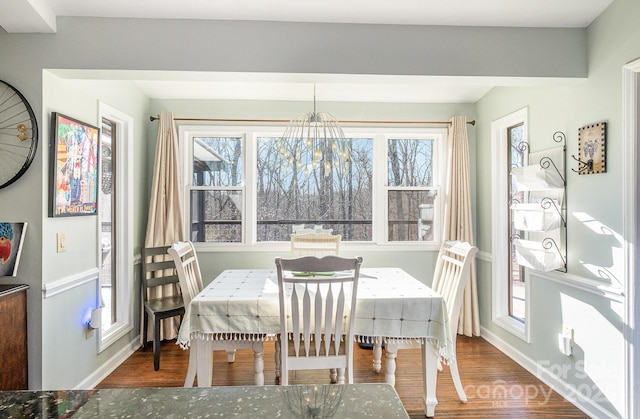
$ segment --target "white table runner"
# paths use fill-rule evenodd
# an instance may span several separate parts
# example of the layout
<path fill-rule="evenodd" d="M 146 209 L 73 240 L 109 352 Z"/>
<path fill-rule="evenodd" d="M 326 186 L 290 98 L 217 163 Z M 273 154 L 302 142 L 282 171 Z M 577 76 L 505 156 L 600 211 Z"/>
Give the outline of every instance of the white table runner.
<path fill-rule="evenodd" d="M 274 269 L 251 270 L 225 270 L 193 299 L 185 314 L 177 341 L 183 348 L 187 348 L 191 339 L 214 340 L 272 340 L 280 329 L 279 316 L 277 275 Z M 437 293 L 399 268 L 362 268 L 360 276 L 355 323 L 355 333 L 360 340 L 378 336 L 390 340 L 418 340 L 431 339 L 437 346 L 442 357 L 449 359 L 454 353 L 446 309 L 442 297 Z"/>

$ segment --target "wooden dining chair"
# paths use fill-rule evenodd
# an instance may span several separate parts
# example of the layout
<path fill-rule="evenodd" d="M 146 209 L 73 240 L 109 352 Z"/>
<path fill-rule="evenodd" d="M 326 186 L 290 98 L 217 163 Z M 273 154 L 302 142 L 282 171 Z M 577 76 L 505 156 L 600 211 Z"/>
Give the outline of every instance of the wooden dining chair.
<path fill-rule="evenodd" d="M 330 255 L 321 258 L 310 256 L 286 259 L 280 258 L 275 259 L 279 289 L 280 330 L 276 348 L 280 356 L 276 368 L 279 372 L 281 385 L 288 385 L 288 371 L 297 370 L 337 369 L 337 383 L 345 384 L 345 371 L 347 384 L 353 383 L 353 352 L 354 334 L 353 329 L 356 304 L 358 279 L 362 258 L 346 258 Z"/>
<path fill-rule="evenodd" d="M 143 305 L 143 349 L 146 349 L 149 319 L 153 325 L 153 336 L 154 370 L 159 370 L 160 360 L 161 323 L 163 319 L 168 319 L 180 316 L 180 322 L 185 312 L 182 296 L 180 292 L 179 281 L 174 261 L 167 254 L 168 246 L 142 248 L 141 252 L 142 264 L 142 273 L 141 277 Z"/>
<path fill-rule="evenodd" d="M 460 400 L 465 403 L 467 399 L 460 378 L 455 351 L 458 322 L 465 288 L 470 279 L 470 266 L 479 248 L 468 243 L 459 241 L 446 241 L 441 245 L 436 264 L 433 282 L 431 288 L 442 295 L 446 308 L 449 320 L 450 333 L 453 343 L 454 353 L 448 363 L 454 385 Z M 423 343 L 393 341 L 386 344 L 387 356 L 387 368 L 395 356 L 397 350 L 431 343 L 427 342 Z M 425 367 L 423 364 L 423 375 Z"/>
<path fill-rule="evenodd" d="M 203 284 L 202 277 L 196 252 L 192 242 L 186 241 L 176 243 L 168 248 L 168 252 L 174 260 L 178 275 L 184 306 L 188 307 L 191 302 L 203 289 Z M 209 342 L 212 350 L 226 350 L 229 364 L 235 362 L 235 353 L 236 349 L 251 349 L 262 356 L 262 341 L 232 340 L 214 340 Z M 184 387 L 192 387 L 195 380 L 197 370 L 195 345 L 190 345 L 189 365 Z M 204 378 L 200 377 L 199 382 Z"/>
<path fill-rule="evenodd" d="M 329 255 L 339 255 L 341 239 L 341 235 L 335 235 L 320 233 L 307 233 L 303 234 L 291 234 L 291 257 L 308 256 L 315 256 L 319 257 Z"/>

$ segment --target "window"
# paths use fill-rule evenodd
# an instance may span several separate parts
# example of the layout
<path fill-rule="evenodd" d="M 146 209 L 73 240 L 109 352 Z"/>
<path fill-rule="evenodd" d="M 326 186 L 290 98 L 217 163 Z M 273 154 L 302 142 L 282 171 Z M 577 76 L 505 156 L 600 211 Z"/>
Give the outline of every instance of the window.
<path fill-rule="evenodd" d="M 103 103 L 99 103 L 100 119 L 102 123 L 101 141 L 102 147 L 101 151 L 102 165 L 99 205 L 100 222 L 99 247 L 101 253 L 100 282 L 101 301 L 103 302 L 103 325 L 99 328 L 98 351 L 102 351 L 133 328 L 133 306 L 131 297 L 133 293 L 132 280 L 133 276 L 133 188 L 129 186 L 133 178 L 133 118 Z"/>
<path fill-rule="evenodd" d="M 290 164 L 288 160 L 282 160 L 275 151 L 279 145 L 281 138 L 271 136 L 267 137 L 259 136 L 257 140 L 256 190 L 257 198 L 257 241 L 288 241 L 294 225 L 304 224 L 310 226 L 321 225 L 323 229 L 342 235 L 343 241 L 372 241 L 372 178 L 373 138 L 349 138 L 345 140 L 349 145 L 353 157 L 349 160 L 327 165 L 320 164 L 314 160 L 305 167 Z M 291 149 L 286 151 L 286 155 L 300 153 L 306 151 L 306 145 L 288 144 Z"/>
<path fill-rule="evenodd" d="M 334 234 L 341 234 L 343 241 L 368 243 L 433 243 L 439 239 L 440 200 L 438 194 L 444 179 L 446 129 L 393 129 L 393 133 L 378 129 L 362 131 L 344 129 L 352 158 L 328 165 L 312 163 L 295 165 L 281 155 L 294 156 L 307 152 L 305 144 L 282 144 L 281 137 L 285 127 L 214 127 L 184 125 L 179 127 L 181 149 L 184 155 L 185 204 L 188 228 L 193 242 L 254 244 L 280 242 L 288 242 L 294 226 L 329 230 Z M 286 148 L 286 152 L 279 155 L 279 149 Z"/>
<path fill-rule="evenodd" d="M 434 241 L 433 223 L 437 190 L 433 185 L 435 160 L 434 153 L 436 140 L 430 139 L 402 139 L 392 138 L 388 140 L 387 163 L 387 190 L 388 214 L 387 219 L 388 233 L 387 240 L 391 242 L 396 241 Z"/>
<path fill-rule="evenodd" d="M 493 295 L 492 321 L 524 340 L 529 342 L 528 301 L 529 289 L 523 270 L 515 261 L 512 239 L 518 235 L 511 218 L 511 205 L 519 198 L 512 187 L 511 170 L 526 164 L 527 150 L 522 144 L 527 141 L 527 109 L 525 108 L 492 122 L 492 156 L 494 160 L 492 166 L 492 225 L 493 235 L 492 239 L 493 257 Z"/>
<path fill-rule="evenodd" d="M 525 303 L 526 301 L 524 267 L 518 264 L 516 260 L 515 246 L 513 240 L 510 240 L 509 263 L 509 277 L 508 286 L 509 316 L 520 321 L 524 322 L 526 317 L 525 312 Z M 522 167 L 526 165 L 528 149 L 524 140 L 524 122 L 507 128 L 507 135 L 508 141 L 510 169 L 515 168 Z M 513 177 L 510 175 L 508 187 L 509 204 L 525 202 L 524 192 L 520 191 L 513 187 L 514 182 Z M 521 233 L 514 225 L 512 217 L 512 211 L 508 211 L 509 219 L 509 238 L 522 237 Z"/>
<path fill-rule="evenodd" d="M 208 136 L 192 135 L 188 141 L 188 146 L 191 153 L 190 165 L 191 181 L 188 185 L 189 197 L 190 220 L 189 224 L 190 240 L 196 242 L 243 242 L 243 197 L 244 193 L 243 162 L 243 149 L 244 139 L 243 135 L 233 136 Z"/>

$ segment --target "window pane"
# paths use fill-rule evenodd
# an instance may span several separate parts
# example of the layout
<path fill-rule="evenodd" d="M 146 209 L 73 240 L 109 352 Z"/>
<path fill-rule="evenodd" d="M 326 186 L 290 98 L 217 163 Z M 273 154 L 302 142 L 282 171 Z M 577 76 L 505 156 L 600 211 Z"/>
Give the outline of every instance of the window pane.
<path fill-rule="evenodd" d="M 430 139 L 389 139 L 388 144 L 388 184 L 391 188 L 400 186 L 411 187 L 419 186 L 428 187 L 432 186 L 433 182 L 433 151 L 434 141 Z"/>
<path fill-rule="evenodd" d="M 326 229 L 332 229 L 333 234 L 342 234 L 342 241 L 371 241 L 373 150 L 373 140 L 369 138 L 357 138 L 345 139 L 349 144 L 352 156 L 351 160 L 335 162 L 330 156 L 324 155 L 320 161 L 303 163 L 307 148 L 306 144 L 294 143 L 282 144 L 279 137 L 260 137 L 257 141 L 258 152 L 257 163 L 257 241 L 289 241 L 293 225 L 304 224 L 310 226 L 321 225 Z M 286 150 L 287 159 L 278 156 L 278 147 Z M 325 165 L 325 158 L 332 163 Z"/>
<path fill-rule="evenodd" d="M 512 240 L 510 240 L 511 251 L 509 257 L 509 272 L 510 276 L 509 287 L 509 315 L 523 322 L 525 321 L 525 306 L 526 298 L 524 290 L 524 268 L 519 265 L 516 261 L 515 252 L 515 246 Z M 509 170 L 516 168 L 526 166 L 527 154 L 528 150 L 527 145 L 524 141 L 524 124 L 520 124 L 507 128 L 509 147 L 509 156 L 510 166 Z M 525 202 L 524 192 L 518 191 L 515 185 L 515 176 L 510 176 L 509 193 L 511 199 L 508 205 Z M 510 238 L 521 237 L 522 232 L 515 228 L 511 215 L 511 211 L 508 209 L 509 218 Z"/>
<path fill-rule="evenodd" d="M 191 214 L 190 223 L 191 229 L 190 236 L 192 241 L 197 242 L 242 242 L 242 212 L 243 204 L 241 191 L 217 190 L 191 190 Z"/>
<path fill-rule="evenodd" d="M 388 194 L 388 240 L 393 242 L 402 241 L 429 241 L 433 240 L 433 225 L 436 193 L 432 190 L 390 190 Z"/>
<path fill-rule="evenodd" d="M 243 161 L 242 138 L 212 137 L 193 137 L 193 164 L 192 168 L 193 172 L 193 186 L 238 186 L 242 184 L 242 169 Z"/>

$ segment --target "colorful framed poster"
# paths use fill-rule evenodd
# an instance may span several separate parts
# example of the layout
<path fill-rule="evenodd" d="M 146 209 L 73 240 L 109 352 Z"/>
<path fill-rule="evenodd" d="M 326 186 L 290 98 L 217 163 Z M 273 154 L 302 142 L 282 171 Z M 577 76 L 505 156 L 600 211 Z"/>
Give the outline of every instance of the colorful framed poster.
<path fill-rule="evenodd" d="M 90 215 L 97 214 L 98 185 L 99 134 L 99 128 L 58 113 L 52 112 L 50 152 L 51 158 L 51 196 L 50 217 Z"/>
<path fill-rule="evenodd" d="M 27 227 L 27 223 L 23 222 L 0 222 L 0 276 L 16 276 Z"/>
<path fill-rule="evenodd" d="M 580 163 L 577 171 L 580 175 L 589 174 L 606 173 L 606 122 L 601 122 L 595 124 L 589 125 L 579 128 L 578 133 L 578 144 L 579 152 L 577 160 Z"/>

